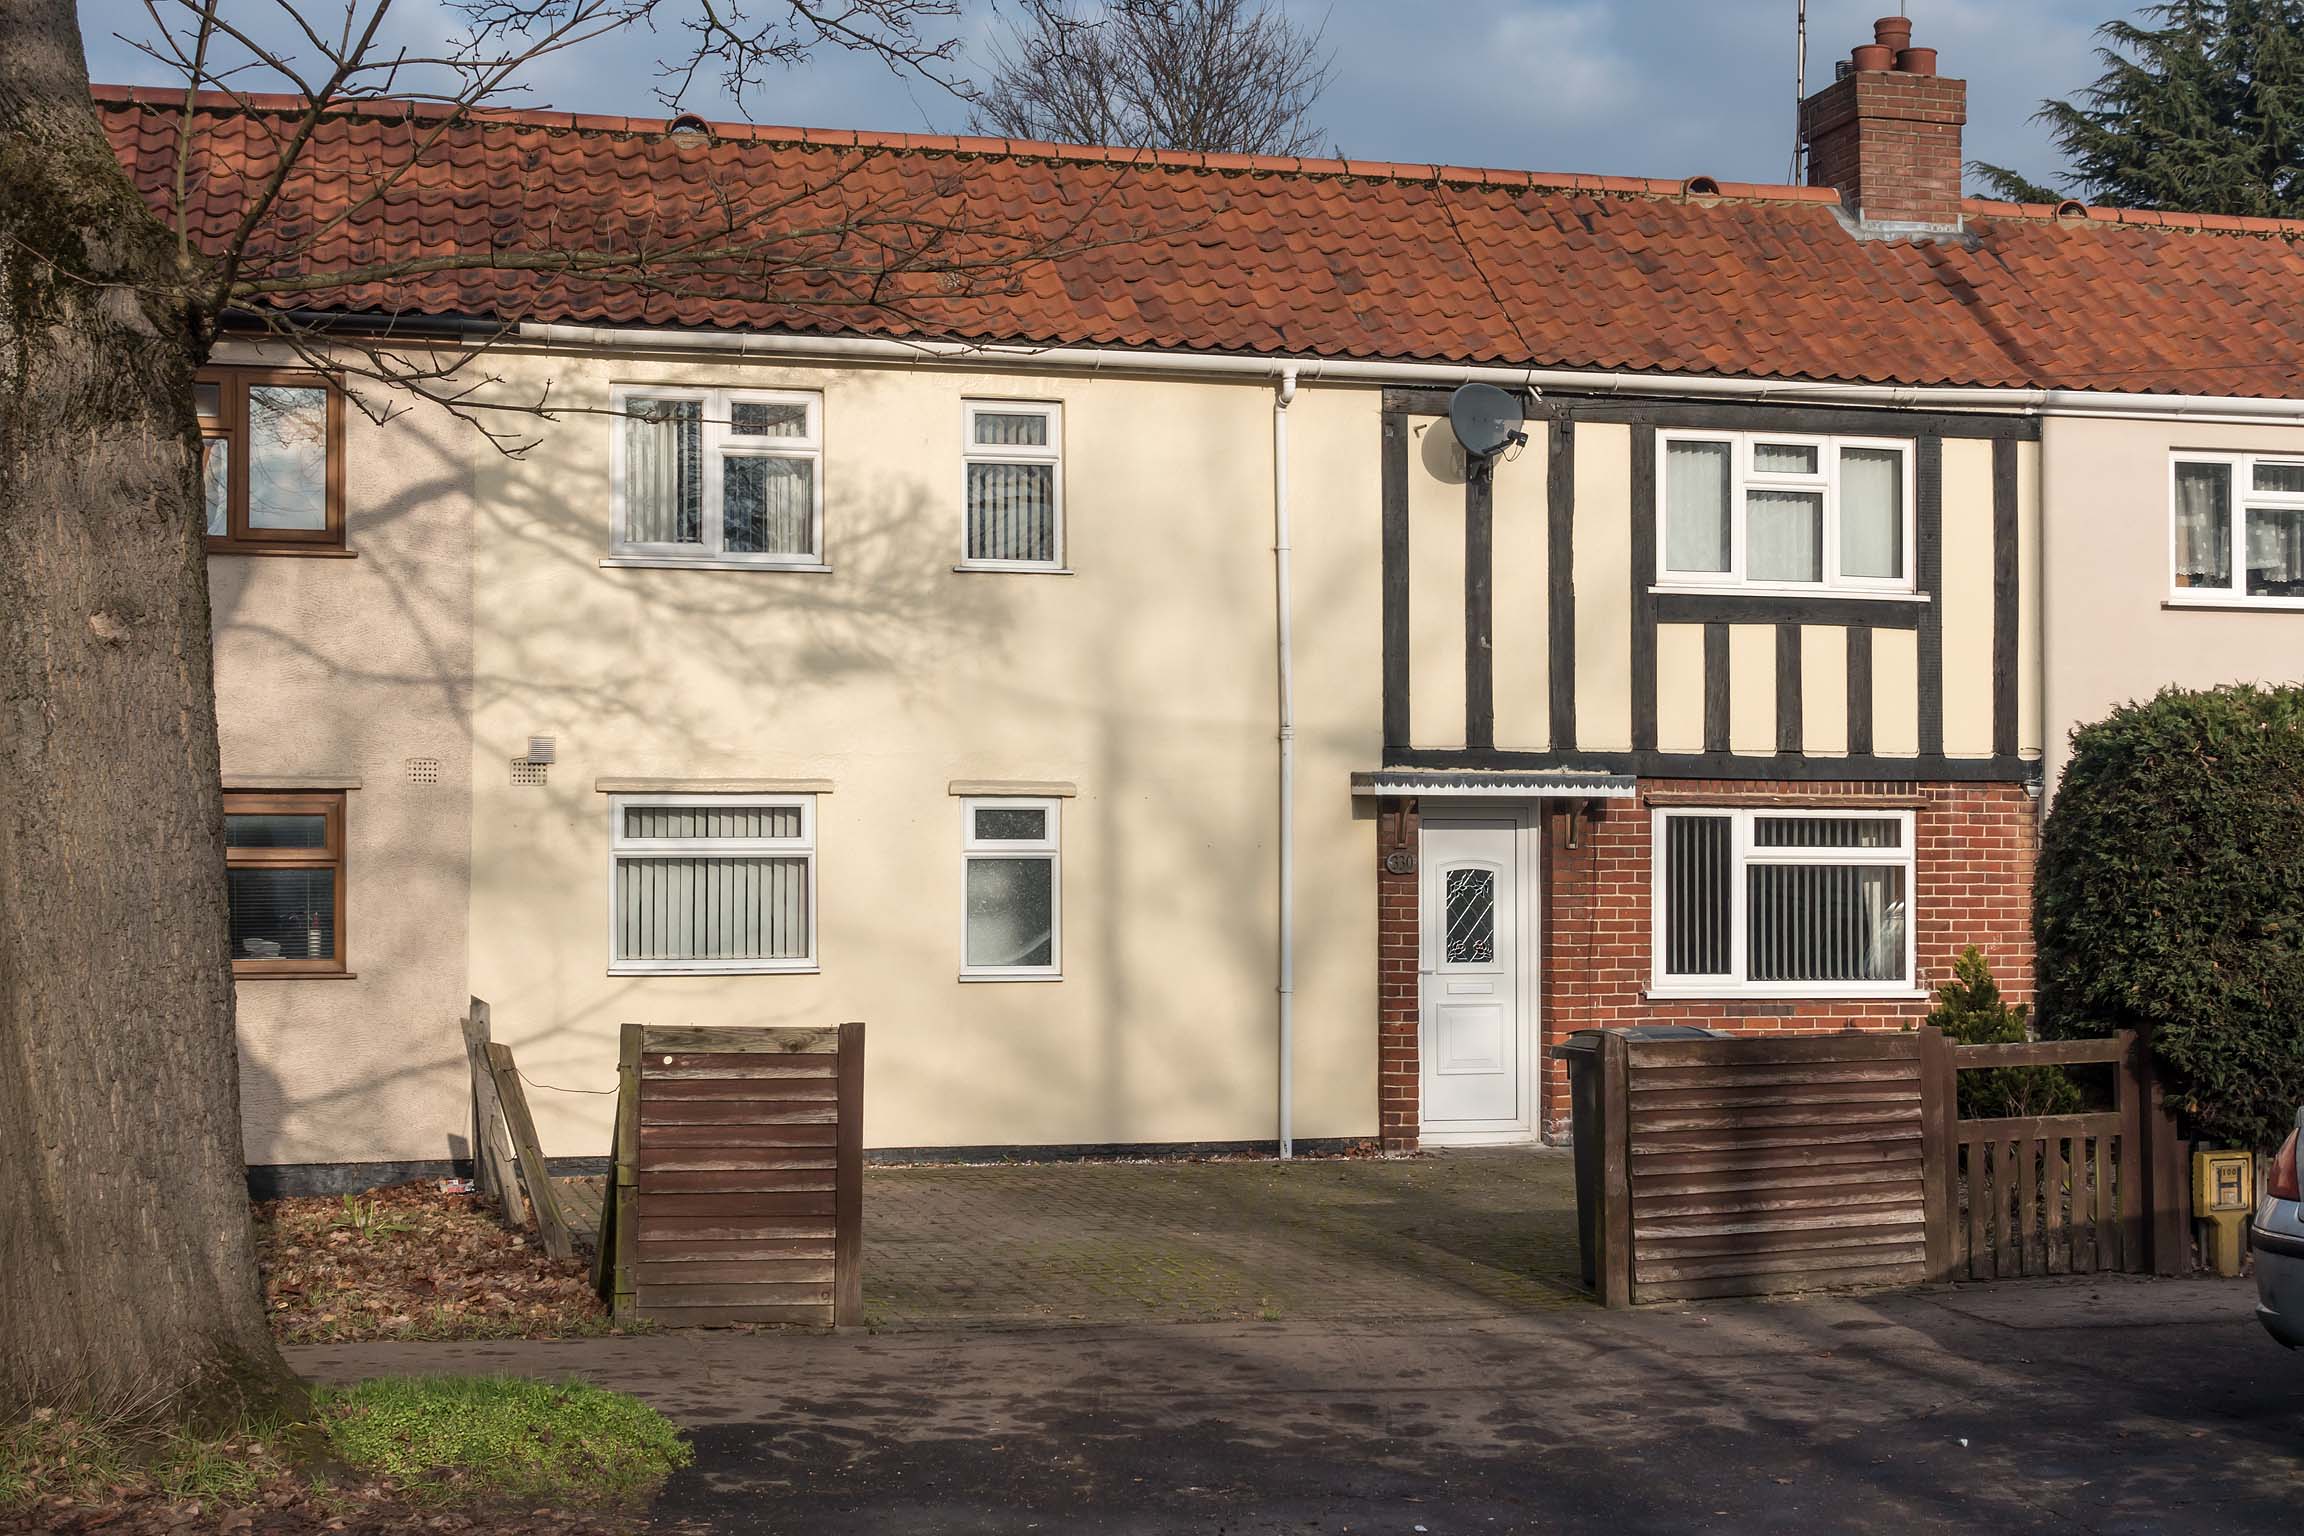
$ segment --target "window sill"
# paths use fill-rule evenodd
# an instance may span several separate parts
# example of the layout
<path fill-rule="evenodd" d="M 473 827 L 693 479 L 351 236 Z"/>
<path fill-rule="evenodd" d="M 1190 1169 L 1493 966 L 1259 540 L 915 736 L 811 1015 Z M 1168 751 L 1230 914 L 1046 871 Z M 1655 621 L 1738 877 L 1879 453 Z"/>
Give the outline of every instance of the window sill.
<path fill-rule="evenodd" d="M 211 556 L 238 556 L 349 559 L 358 557 L 358 552 L 339 546 L 291 544 L 226 543 L 210 539 L 206 545 L 206 553 Z"/>
<path fill-rule="evenodd" d="M 1060 982 L 1065 979 L 1061 973 L 1008 974 L 962 972 L 957 979 L 962 984 L 1019 983 L 1031 984 Z"/>
<path fill-rule="evenodd" d="M 1650 595 L 1683 595 L 1707 597 L 1723 597 L 1845 599 L 1885 602 L 1925 603 L 1931 601 L 1930 594 L 1909 589 L 1769 584 L 1706 584 L 1657 582 L 1648 588 Z"/>
<path fill-rule="evenodd" d="M 346 980 L 358 979 L 358 973 L 347 970 L 242 970 L 236 966 L 233 972 L 234 983 L 245 981 Z"/>
<path fill-rule="evenodd" d="M 821 563 L 682 558 L 630 555 L 610 555 L 599 560 L 601 569 L 674 569 L 776 573 L 829 573 L 834 569 L 829 564 Z"/>
<path fill-rule="evenodd" d="M 812 975 L 822 973 L 819 965 L 812 964 L 803 966 L 753 967 L 734 968 L 689 966 L 647 966 L 611 965 L 605 974 L 623 977 L 714 977 Z"/>
<path fill-rule="evenodd" d="M 1760 1002 L 1803 1002 L 1914 1001 L 1927 999 L 1931 994 L 1922 988 L 1900 988 L 1888 989 L 1830 989 L 1804 988 L 1793 990 L 1704 988 L 1650 988 L 1643 992 L 1643 1000 L 1666 1002 L 1697 1001 L 1731 1003 Z"/>
<path fill-rule="evenodd" d="M 2163 601 L 2162 607 L 2169 610 L 2186 609 L 2237 612 L 2291 612 L 2304 611 L 2304 597 L 2245 597 L 2228 594 L 2221 594 L 2211 597 L 2171 597 Z"/>
<path fill-rule="evenodd" d="M 1010 574 L 1071 576 L 1077 574 L 1073 569 L 1064 566 L 960 563 L 950 568 L 956 573 L 979 574 Z"/>

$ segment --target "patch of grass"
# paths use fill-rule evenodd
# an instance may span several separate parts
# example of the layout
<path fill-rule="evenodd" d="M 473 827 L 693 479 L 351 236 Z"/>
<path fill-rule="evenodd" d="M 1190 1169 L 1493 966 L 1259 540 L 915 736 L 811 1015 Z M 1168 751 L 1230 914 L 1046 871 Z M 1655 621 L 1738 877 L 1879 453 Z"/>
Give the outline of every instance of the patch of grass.
<path fill-rule="evenodd" d="M 125 1490 L 170 1501 L 193 1500 L 226 1505 L 250 1502 L 290 1465 L 273 1427 L 243 1426 L 230 1433 L 203 1437 L 176 1426 L 89 1420 L 39 1410 L 32 1417 L 0 1426 L 0 1511 L 25 1508 L 41 1498 L 64 1498 L 94 1504 Z"/>
<path fill-rule="evenodd" d="M 415 1497 L 520 1499 L 575 1503 L 626 1502 L 645 1496 L 693 1455 L 671 1422 L 635 1398 L 578 1382 L 553 1383 L 508 1377 L 380 1378 L 316 1394 L 323 1424 L 339 1456 L 356 1469 L 389 1479 Z"/>

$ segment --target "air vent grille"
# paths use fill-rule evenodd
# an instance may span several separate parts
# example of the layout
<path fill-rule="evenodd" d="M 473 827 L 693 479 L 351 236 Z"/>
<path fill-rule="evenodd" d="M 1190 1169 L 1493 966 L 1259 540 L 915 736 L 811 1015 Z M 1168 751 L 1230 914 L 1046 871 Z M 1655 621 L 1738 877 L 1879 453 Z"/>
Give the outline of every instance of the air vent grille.
<path fill-rule="evenodd" d="M 542 787 L 548 783 L 549 764 L 525 759 L 514 759 L 511 764 L 511 783 L 517 787 Z"/>
<path fill-rule="evenodd" d="M 404 762 L 406 782 L 419 785 L 433 785 L 440 781 L 441 760 L 433 757 L 409 757 Z"/>

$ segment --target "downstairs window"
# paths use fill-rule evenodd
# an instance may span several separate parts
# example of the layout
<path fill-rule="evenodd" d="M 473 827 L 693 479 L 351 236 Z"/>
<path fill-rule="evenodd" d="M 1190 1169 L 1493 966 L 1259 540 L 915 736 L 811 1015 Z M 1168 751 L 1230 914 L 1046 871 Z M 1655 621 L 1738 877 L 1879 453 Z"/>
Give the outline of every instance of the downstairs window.
<path fill-rule="evenodd" d="M 1833 811 L 1791 812 L 1724 809 L 1661 810 L 1655 814 L 1653 991 L 1660 994 L 1843 997 L 1907 994 L 1915 986 L 1910 905 L 1914 876 L 1912 813 Z"/>
<path fill-rule="evenodd" d="M 611 974 L 699 974 L 807 971 L 815 969 L 815 801 L 813 796 L 754 797 L 708 794 L 613 797 L 612 806 Z"/>

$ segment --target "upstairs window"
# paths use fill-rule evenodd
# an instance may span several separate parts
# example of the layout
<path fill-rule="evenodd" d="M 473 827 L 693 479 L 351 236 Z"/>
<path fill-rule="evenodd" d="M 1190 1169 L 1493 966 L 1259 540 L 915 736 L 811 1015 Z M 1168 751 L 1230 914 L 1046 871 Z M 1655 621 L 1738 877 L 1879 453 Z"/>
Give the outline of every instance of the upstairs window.
<path fill-rule="evenodd" d="M 1060 800 L 1038 798 L 963 799 L 963 979 L 1051 979 L 1060 974 L 1061 877 Z"/>
<path fill-rule="evenodd" d="M 612 797 L 611 974 L 805 971 L 815 969 L 815 797 L 751 797 L 717 794 Z"/>
<path fill-rule="evenodd" d="M 1852 997 L 1909 993 L 1915 985 L 1910 902 L 1914 881 L 1913 818 L 1910 812 L 1781 812 L 1722 809 L 1657 812 L 1654 823 L 1654 991 L 1659 995 L 1749 995 L 1791 997 Z"/>
<path fill-rule="evenodd" d="M 613 547 L 618 555 L 704 564 L 813 565 L 822 563 L 822 397 L 816 393 L 632 388 L 616 392 Z"/>
<path fill-rule="evenodd" d="M 1780 591 L 1909 591 L 1914 590 L 1912 458 L 1908 442 L 1866 438 L 1666 432 L 1659 434 L 1658 518 L 1659 585 Z"/>
<path fill-rule="evenodd" d="M 2180 602 L 2237 602 L 2270 607 L 2304 607 L 2304 460 L 2242 455 L 2185 455 L 2174 459 L 2172 495 L 2173 598 Z"/>
<path fill-rule="evenodd" d="M 1062 568 L 1061 408 L 1053 403 L 973 401 L 965 403 L 965 519 L 963 565 L 973 568 L 1026 570 Z"/>
<path fill-rule="evenodd" d="M 210 552 L 244 554 L 305 554 L 341 550 L 344 544 L 342 473 L 342 398 L 323 374 L 224 367 L 200 372 L 195 383 L 195 404 L 201 435 L 207 542 Z"/>
<path fill-rule="evenodd" d="M 343 919 L 346 870 L 344 828 L 345 795 L 340 791 L 303 793 L 227 792 L 224 799 L 230 950 L 236 976 L 281 976 L 341 974 L 346 970 Z"/>

